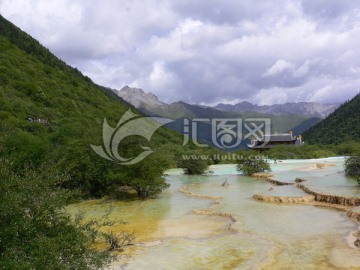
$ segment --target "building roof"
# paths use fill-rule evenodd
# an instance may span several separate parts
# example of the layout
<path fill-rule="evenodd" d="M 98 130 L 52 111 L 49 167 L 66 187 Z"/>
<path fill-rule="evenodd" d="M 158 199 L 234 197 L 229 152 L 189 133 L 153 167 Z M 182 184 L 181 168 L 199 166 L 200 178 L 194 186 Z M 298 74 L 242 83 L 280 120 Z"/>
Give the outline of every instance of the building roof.
<path fill-rule="evenodd" d="M 265 140 L 266 141 L 277 142 L 292 141 L 296 140 L 296 136 L 295 139 L 291 134 L 287 133 L 285 134 L 274 134 L 266 135 L 261 139 L 258 141 L 262 141 L 261 142 Z"/>

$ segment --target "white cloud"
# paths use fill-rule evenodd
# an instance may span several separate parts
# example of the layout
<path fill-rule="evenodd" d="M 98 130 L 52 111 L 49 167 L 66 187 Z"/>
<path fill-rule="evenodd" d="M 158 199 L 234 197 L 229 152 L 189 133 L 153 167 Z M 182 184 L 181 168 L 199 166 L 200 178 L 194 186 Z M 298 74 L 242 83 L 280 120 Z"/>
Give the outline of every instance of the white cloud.
<path fill-rule="evenodd" d="M 279 59 L 281 60 L 276 61 L 276 63 L 263 74 L 263 77 L 272 77 L 276 75 L 281 74 L 283 71 L 288 70 L 292 70 L 294 69 L 294 65 L 284 60 Z"/>
<path fill-rule="evenodd" d="M 148 78 L 149 83 L 153 89 L 165 89 L 169 90 L 173 84 L 176 80 L 176 76 L 166 69 L 164 65 L 164 62 L 160 61 L 154 63 L 153 66 L 152 70 Z"/>
<path fill-rule="evenodd" d="M 70 64 L 76 66 L 97 83 L 119 89 L 126 84 L 136 86 L 155 93 L 163 100 L 168 102 L 182 100 L 193 103 L 212 104 L 222 101 L 240 101 L 247 100 L 263 104 L 282 101 L 320 101 L 333 102 L 348 99 L 355 94 L 359 84 L 360 56 L 360 10 L 352 0 L 334 0 L 329 3 L 322 0 L 291 0 L 285 3 L 280 0 L 272 0 L 259 2 L 230 0 L 219 3 L 214 0 L 161 0 L 129 1 L 107 0 L 80 0 L 76 1 L 64 0 L 1 0 L 0 5 L 1 14 L 35 37 L 57 55 Z"/>

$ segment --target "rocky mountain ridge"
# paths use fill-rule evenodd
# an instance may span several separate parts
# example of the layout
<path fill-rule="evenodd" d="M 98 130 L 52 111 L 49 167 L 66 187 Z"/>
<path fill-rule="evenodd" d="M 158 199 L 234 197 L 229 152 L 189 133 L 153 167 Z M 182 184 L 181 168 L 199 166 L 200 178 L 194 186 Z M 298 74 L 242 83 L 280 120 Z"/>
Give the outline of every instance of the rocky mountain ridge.
<path fill-rule="evenodd" d="M 132 105 L 148 114 L 155 114 L 159 111 L 173 110 L 173 107 L 179 107 L 179 104 L 184 105 L 195 106 L 203 109 L 207 109 L 211 108 L 219 111 L 235 113 L 252 112 L 265 114 L 280 115 L 290 115 L 294 114 L 301 115 L 308 117 L 324 118 L 341 105 L 339 103 L 333 104 L 323 104 L 315 102 L 304 102 L 267 105 L 257 105 L 246 101 L 232 105 L 233 104 L 226 104 L 220 103 L 213 107 L 208 107 L 197 105 L 191 105 L 181 101 L 167 104 L 159 100 L 159 98 L 151 92 L 147 93 L 139 88 L 133 88 L 125 85 L 120 91 L 116 90 L 113 90 L 116 94 Z"/>
<path fill-rule="evenodd" d="M 258 105 L 245 101 L 233 105 L 220 103 L 213 108 L 215 108 L 224 111 L 234 111 L 238 112 L 255 111 L 261 113 L 265 113 L 277 115 L 292 114 L 298 114 L 305 115 L 311 117 L 317 117 L 324 118 L 334 111 L 334 110 L 340 106 L 340 103 L 332 104 L 323 104 L 315 102 L 300 102 L 296 103 L 294 102 L 281 104 L 265 105 Z"/>

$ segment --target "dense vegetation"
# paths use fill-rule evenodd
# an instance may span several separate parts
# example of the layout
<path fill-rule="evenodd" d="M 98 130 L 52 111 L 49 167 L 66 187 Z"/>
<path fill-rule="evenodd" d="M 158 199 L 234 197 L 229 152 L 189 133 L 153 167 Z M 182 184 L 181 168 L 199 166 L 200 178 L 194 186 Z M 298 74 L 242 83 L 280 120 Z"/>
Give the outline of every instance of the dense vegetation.
<path fill-rule="evenodd" d="M 58 169 L 51 163 L 45 164 L 37 169 L 28 167 L 19 175 L 9 170 L 11 161 L 1 159 L 0 176 L 0 269 L 99 269 L 108 263 L 111 257 L 110 253 L 95 250 L 91 248 L 98 236 L 97 223 L 83 223 L 81 219 L 74 220 L 62 210 L 68 203 L 73 193 L 60 187 L 61 183 L 66 180 L 67 176 L 58 174 Z"/>
<path fill-rule="evenodd" d="M 237 169 L 242 175 L 249 176 L 254 174 L 255 173 L 260 173 L 264 172 L 269 171 L 271 170 L 268 161 L 263 156 L 247 155 L 248 156 L 243 156 L 243 158 L 239 160 L 237 165 Z"/>
<path fill-rule="evenodd" d="M 278 146 L 261 152 L 261 154 L 269 158 L 274 159 L 304 159 L 321 158 L 335 156 L 350 156 L 356 154 L 360 149 L 360 142 L 349 141 L 336 145 L 329 144 L 327 145 L 322 144 L 310 145 L 309 144 L 305 145 L 296 147 L 290 146 Z M 255 155 L 260 153 L 255 151 L 250 151 Z M 246 153 L 243 151 L 239 152 L 240 155 Z"/>
<path fill-rule="evenodd" d="M 352 140 L 356 141 L 360 141 L 360 93 L 354 97 L 354 98 L 347 102 L 342 105 L 325 119 L 304 133 L 305 141 L 311 144 L 338 144 Z"/>
<path fill-rule="evenodd" d="M 177 157 L 177 165 L 179 168 L 183 168 L 184 174 L 191 175 L 200 175 L 205 174 L 208 168 L 213 162 L 210 155 L 204 155 L 204 153 L 199 151 L 188 151 Z"/>
<path fill-rule="evenodd" d="M 354 177 L 360 186 L 360 154 L 359 154 L 355 156 L 348 157 L 345 162 L 345 169 L 346 175 L 351 176 L 349 177 Z"/>

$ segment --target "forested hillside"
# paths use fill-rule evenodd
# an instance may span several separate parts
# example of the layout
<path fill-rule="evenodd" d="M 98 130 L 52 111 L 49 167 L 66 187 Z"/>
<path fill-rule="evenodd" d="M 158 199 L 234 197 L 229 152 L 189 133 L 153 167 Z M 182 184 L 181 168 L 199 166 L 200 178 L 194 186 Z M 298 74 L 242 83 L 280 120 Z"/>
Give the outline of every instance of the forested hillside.
<path fill-rule="evenodd" d="M 105 117 L 111 126 L 115 127 L 121 116 L 129 109 L 129 105 L 125 103 L 118 97 L 110 91 L 95 84 L 88 78 L 75 69 L 68 66 L 49 52 L 36 41 L 3 18 L 0 19 L 0 124 L 1 153 L 3 157 L 11 157 L 14 169 L 20 171 L 30 164 L 36 167 L 50 160 L 56 162 L 61 170 L 69 174 L 71 179 L 64 186 L 75 188 L 80 188 L 84 196 L 100 196 L 108 193 L 110 189 L 121 184 L 130 169 L 115 165 L 95 154 L 89 144 L 102 145 L 102 125 Z M 127 145 L 132 154 L 142 150 L 141 146 L 147 146 L 162 153 L 161 158 L 169 162 L 160 162 L 165 165 L 173 162 L 174 149 L 182 143 L 182 136 L 175 132 L 161 127 L 156 133 L 151 143 L 142 140 L 140 145 L 140 139 L 133 139 L 122 147 L 121 151 L 125 153 L 130 151 L 125 149 Z M 121 173 L 121 177 L 113 175 Z"/>
<path fill-rule="evenodd" d="M 360 93 L 350 100 L 346 102 L 337 109 L 325 119 L 304 133 L 304 137 L 305 141 L 311 144 L 337 144 L 348 141 L 360 141 Z"/>

